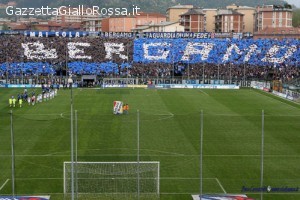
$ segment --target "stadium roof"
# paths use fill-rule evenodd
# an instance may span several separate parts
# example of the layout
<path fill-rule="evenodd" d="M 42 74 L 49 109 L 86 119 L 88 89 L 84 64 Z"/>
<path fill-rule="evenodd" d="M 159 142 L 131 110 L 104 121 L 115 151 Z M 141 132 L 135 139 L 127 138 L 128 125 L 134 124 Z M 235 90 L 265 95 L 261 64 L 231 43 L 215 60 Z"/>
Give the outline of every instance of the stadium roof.
<path fill-rule="evenodd" d="M 166 26 L 178 23 L 180 22 L 170 22 L 164 21 L 166 22 L 162 22 L 157 24 L 149 25 L 152 26 Z"/>
<path fill-rule="evenodd" d="M 132 31 L 143 30 L 147 29 L 151 26 L 147 25 L 144 25 L 146 26 L 139 26 L 131 30 L 134 30 Z"/>
<path fill-rule="evenodd" d="M 258 34 L 300 34 L 300 28 L 290 27 L 279 27 L 275 28 L 271 27 L 266 27 L 266 28 L 255 33 Z"/>
<path fill-rule="evenodd" d="M 143 30 L 147 29 L 151 27 L 162 27 L 167 26 L 178 23 L 180 22 L 160 22 L 162 23 L 152 24 L 142 26 L 138 26 L 137 28 L 132 29 L 132 31 L 136 31 Z"/>
<path fill-rule="evenodd" d="M 241 9 L 256 9 L 254 7 L 246 6 L 239 6 L 236 8 Z"/>
<path fill-rule="evenodd" d="M 193 8 L 191 9 L 185 13 L 184 13 L 179 16 L 190 15 L 206 15 L 203 13 L 203 9 L 195 8 Z"/>

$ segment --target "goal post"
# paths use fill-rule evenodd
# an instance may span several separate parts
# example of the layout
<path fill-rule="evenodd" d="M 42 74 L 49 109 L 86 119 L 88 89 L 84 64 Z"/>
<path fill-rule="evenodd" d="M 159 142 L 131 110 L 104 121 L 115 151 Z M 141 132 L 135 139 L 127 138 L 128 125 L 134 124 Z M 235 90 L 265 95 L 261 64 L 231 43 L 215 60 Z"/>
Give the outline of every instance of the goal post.
<path fill-rule="evenodd" d="M 74 162 L 74 171 L 76 179 L 74 181 L 76 186 L 75 191 L 79 199 L 113 199 L 117 198 L 128 199 L 136 199 L 137 195 L 140 195 L 141 199 L 145 199 L 150 200 L 159 199 L 160 177 L 160 162 L 152 161 L 147 162 L 143 161 L 144 162 Z M 71 187 L 72 162 L 64 162 L 64 192 L 65 196 L 70 196 L 72 192 Z"/>

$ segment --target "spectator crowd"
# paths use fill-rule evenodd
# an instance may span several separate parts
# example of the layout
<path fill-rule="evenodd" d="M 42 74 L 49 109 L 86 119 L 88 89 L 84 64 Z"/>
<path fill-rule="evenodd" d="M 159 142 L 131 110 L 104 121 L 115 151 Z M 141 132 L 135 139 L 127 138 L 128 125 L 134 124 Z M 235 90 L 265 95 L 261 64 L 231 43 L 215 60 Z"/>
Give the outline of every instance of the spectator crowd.
<path fill-rule="evenodd" d="M 224 77 L 230 77 L 233 79 L 264 79 L 268 74 L 272 73 L 277 78 L 283 80 L 292 80 L 300 77 L 300 70 L 299 65 L 300 55 L 299 40 L 257 40 L 247 39 L 243 40 L 213 39 L 145 39 L 92 37 L 68 38 L 58 37 L 44 38 L 15 35 L 16 36 L 0 36 L 0 79 L 5 79 L 18 76 L 31 77 L 29 76 L 52 75 L 57 75 L 64 70 L 68 73 L 77 75 L 92 74 L 104 77 L 154 77 L 165 78 L 177 76 L 183 76 L 192 79 L 202 78 L 209 79 L 224 79 Z"/>

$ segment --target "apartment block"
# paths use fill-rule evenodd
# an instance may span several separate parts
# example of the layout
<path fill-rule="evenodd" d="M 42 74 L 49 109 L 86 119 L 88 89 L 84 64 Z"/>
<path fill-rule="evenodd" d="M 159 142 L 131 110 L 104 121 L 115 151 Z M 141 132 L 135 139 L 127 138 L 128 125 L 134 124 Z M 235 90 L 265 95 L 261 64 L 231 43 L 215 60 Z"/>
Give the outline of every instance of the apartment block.
<path fill-rule="evenodd" d="M 244 15 L 244 32 L 246 32 L 253 33 L 255 30 L 255 19 L 256 9 L 253 7 L 243 6 L 239 6 L 235 4 L 233 4 L 226 7 L 227 9 L 231 9 L 236 11 Z"/>
<path fill-rule="evenodd" d="M 184 27 L 184 31 L 189 32 L 204 32 L 205 30 L 205 15 L 202 9 L 194 8 L 193 8 L 181 15 L 180 22 L 180 24 Z"/>
<path fill-rule="evenodd" d="M 166 11 L 166 20 L 170 22 L 179 22 L 179 21 L 181 17 L 179 16 L 185 13 L 190 9 L 194 8 L 194 6 L 192 5 L 183 5 L 179 4 L 168 8 Z"/>
<path fill-rule="evenodd" d="M 215 17 L 215 32 L 244 32 L 244 15 L 234 10 L 230 9 L 221 9 L 217 11 L 217 15 Z"/>
<path fill-rule="evenodd" d="M 102 19 L 89 19 L 91 20 L 86 20 L 82 22 L 82 30 L 85 31 L 102 31 Z"/>
<path fill-rule="evenodd" d="M 288 5 L 283 6 L 277 5 L 266 5 L 262 6 L 258 6 L 256 10 L 256 23 L 255 30 L 258 31 L 262 30 L 268 27 L 276 28 L 287 27 L 287 28 L 292 27 L 292 21 L 293 13 L 291 7 Z"/>
<path fill-rule="evenodd" d="M 102 18 L 103 17 L 94 13 L 91 13 L 91 8 L 86 8 L 82 6 L 81 6 L 74 8 L 70 8 L 62 9 L 63 15 L 57 15 L 53 17 L 52 16 L 52 20 L 58 23 L 81 23 L 84 21 L 93 20 L 97 20 Z"/>

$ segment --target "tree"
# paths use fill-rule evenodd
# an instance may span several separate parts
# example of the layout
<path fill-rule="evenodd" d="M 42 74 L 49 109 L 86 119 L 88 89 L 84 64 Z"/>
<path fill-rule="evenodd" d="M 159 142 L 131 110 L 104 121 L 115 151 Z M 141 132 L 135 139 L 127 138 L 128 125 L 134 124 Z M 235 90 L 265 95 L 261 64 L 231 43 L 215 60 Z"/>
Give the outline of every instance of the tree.
<path fill-rule="evenodd" d="M 9 28 L 7 24 L 5 22 L 2 26 L 2 30 L 9 30 Z"/>
<path fill-rule="evenodd" d="M 293 11 L 293 27 L 300 27 L 300 9 L 296 9 L 294 10 Z"/>

